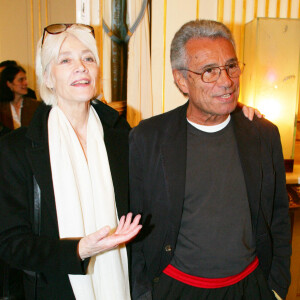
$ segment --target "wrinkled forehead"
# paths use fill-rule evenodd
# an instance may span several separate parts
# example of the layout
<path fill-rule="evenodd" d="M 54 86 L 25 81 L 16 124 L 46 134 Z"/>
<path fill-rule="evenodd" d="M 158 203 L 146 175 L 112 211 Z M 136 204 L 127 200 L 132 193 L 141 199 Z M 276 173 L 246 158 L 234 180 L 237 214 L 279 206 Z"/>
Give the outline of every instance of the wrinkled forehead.
<path fill-rule="evenodd" d="M 198 65 L 210 63 L 213 64 L 223 64 L 229 61 L 236 59 L 236 53 L 234 48 L 232 44 L 229 40 L 222 37 L 214 38 L 208 38 L 198 38 L 192 39 L 187 42 L 185 46 L 187 62 L 189 64 L 193 64 Z"/>

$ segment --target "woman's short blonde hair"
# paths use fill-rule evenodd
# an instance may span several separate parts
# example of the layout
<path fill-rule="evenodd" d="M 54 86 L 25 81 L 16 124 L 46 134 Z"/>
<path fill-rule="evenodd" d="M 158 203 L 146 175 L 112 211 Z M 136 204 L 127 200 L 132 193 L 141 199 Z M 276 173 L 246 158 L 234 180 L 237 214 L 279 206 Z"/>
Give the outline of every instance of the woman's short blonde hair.
<path fill-rule="evenodd" d="M 57 104 L 57 98 L 54 90 L 46 86 L 46 80 L 51 74 L 51 63 L 58 58 L 61 47 L 63 43 L 68 36 L 72 36 L 78 39 L 82 43 L 91 51 L 95 58 L 98 66 L 100 65 L 99 59 L 98 52 L 95 39 L 91 33 L 79 27 L 75 26 L 71 26 L 65 31 L 59 34 L 51 34 L 45 33 L 46 35 L 44 39 L 42 47 L 41 48 L 42 37 L 39 41 L 37 45 L 36 64 L 36 72 L 38 85 L 41 98 L 47 105 L 52 105 L 52 106 Z"/>

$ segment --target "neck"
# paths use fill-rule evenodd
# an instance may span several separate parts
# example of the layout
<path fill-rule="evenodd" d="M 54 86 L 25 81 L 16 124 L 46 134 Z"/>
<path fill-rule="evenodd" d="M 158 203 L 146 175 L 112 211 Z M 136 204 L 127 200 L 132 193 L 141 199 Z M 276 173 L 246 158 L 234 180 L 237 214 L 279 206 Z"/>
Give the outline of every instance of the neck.
<path fill-rule="evenodd" d="M 71 104 L 63 102 L 64 103 L 58 103 L 59 108 L 62 110 L 69 121 L 76 134 L 83 149 L 85 155 L 86 157 L 86 150 L 87 130 L 87 126 L 89 115 L 90 102 L 86 102 L 82 102 L 74 104 L 74 103 Z"/>
<path fill-rule="evenodd" d="M 15 95 L 14 100 L 13 99 L 12 104 L 16 107 L 20 107 L 23 99 L 23 96 L 21 95 Z"/>
<path fill-rule="evenodd" d="M 212 126 L 220 124 L 226 120 L 228 118 L 229 114 L 219 115 L 210 114 L 206 113 L 199 113 L 197 110 L 196 114 L 192 109 L 188 109 L 191 107 L 188 107 L 187 112 L 187 119 L 190 121 L 200 125 L 208 126 Z"/>

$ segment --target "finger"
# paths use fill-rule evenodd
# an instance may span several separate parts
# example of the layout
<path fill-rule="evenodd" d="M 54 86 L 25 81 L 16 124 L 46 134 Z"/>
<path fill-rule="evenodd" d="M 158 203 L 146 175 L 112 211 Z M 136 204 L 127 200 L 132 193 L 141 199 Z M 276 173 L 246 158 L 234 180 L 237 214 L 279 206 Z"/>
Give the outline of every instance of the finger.
<path fill-rule="evenodd" d="M 263 117 L 263 116 L 259 110 L 257 109 L 255 109 L 255 115 L 260 118 Z"/>
<path fill-rule="evenodd" d="M 125 234 L 110 236 L 111 240 L 112 239 L 110 244 L 120 244 L 125 243 L 129 241 L 135 237 L 138 234 L 142 227 L 142 225 L 137 225 L 136 227 L 132 228 L 132 230 Z"/>
<path fill-rule="evenodd" d="M 130 226 L 133 227 L 137 226 L 139 224 L 141 217 L 141 215 L 139 214 L 137 215 L 136 215 L 132 222 Z"/>
<path fill-rule="evenodd" d="M 253 120 L 254 112 L 255 111 L 254 108 L 250 107 L 249 106 L 248 113 L 248 118 L 251 122 Z"/>
<path fill-rule="evenodd" d="M 121 231 L 124 225 L 125 221 L 125 216 L 122 216 L 120 219 L 119 223 L 115 232 L 117 234 Z"/>
<path fill-rule="evenodd" d="M 142 215 L 137 215 L 132 222 L 133 223 L 130 223 L 132 218 L 132 214 L 131 212 L 129 216 L 129 214 L 127 215 L 126 222 L 123 227 L 118 230 L 117 234 L 126 234 L 133 230 L 139 223 L 141 216 Z"/>
<path fill-rule="evenodd" d="M 131 223 L 132 217 L 132 213 L 130 213 L 132 212 L 128 213 L 126 217 L 126 221 L 124 225 L 124 228 L 125 230 L 128 229 Z"/>
<path fill-rule="evenodd" d="M 249 113 L 249 106 L 248 108 L 245 104 L 242 108 L 242 110 L 246 118 L 247 117 L 248 119 Z"/>

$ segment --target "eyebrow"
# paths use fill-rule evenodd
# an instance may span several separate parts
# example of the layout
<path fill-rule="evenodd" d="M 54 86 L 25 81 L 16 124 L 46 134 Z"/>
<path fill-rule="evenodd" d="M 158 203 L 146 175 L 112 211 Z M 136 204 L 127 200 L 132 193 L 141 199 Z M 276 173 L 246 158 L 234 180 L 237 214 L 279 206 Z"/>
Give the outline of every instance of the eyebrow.
<path fill-rule="evenodd" d="M 209 69 L 210 68 L 219 67 L 219 65 L 215 63 L 210 63 L 212 64 L 208 64 L 201 67 L 201 70 Z M 236 57 L 234 58 L 232 58 L 226 61 L 225 65 L 235 62 L 239 61 L 238 60 Z"/>
<path fill-rule="evenodd" d="M 63 56 L 71 55 L 73 53 L 70 51 L 67 51 L 59 53 L 58 57 Z M 89 53 L 93 55 L 94 55 L 92 51 L 88 49 L 84 50 L 80 53 L 82 54 L 86 54 Z"/>

